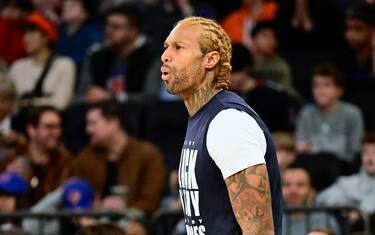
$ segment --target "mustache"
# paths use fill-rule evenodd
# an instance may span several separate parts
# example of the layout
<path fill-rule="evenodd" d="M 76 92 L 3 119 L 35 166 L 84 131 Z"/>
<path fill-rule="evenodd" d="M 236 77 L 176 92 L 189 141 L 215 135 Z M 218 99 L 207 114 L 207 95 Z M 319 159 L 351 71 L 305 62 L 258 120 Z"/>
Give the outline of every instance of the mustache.
<path fill-rule="evenodd" d="M 160 67 L 164 67 L 167 68 L 171 70 L 172 68 L 172 67 L 166 64 L 164 64 Z"/>

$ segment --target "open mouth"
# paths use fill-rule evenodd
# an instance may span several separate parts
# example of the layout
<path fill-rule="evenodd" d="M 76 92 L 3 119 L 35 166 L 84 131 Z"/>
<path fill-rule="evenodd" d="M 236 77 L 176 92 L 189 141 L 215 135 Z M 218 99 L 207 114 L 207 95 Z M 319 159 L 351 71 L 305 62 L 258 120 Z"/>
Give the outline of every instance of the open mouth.
<path fill-rule="evenodd" d="M 168 78 L 170 74 L 167 68 L 163 66 L 162 65 L 161 70 L 162 75 L 161 77 L 163 81 L 169 80 L 168 79 Z"/>

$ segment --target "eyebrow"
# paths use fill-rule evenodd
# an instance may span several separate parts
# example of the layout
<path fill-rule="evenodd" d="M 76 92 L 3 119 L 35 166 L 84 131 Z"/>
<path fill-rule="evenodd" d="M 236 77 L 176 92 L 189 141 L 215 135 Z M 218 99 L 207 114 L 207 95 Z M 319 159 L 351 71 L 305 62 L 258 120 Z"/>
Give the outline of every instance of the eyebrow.
<path fill-rule="evenodd" d="M 170 44 L 174 44 L 174 45 L 178 44 L 187 45 L 188 43 L 178 40 L 177 41 L 173 41 L 169 43 L 166 41 L 164 43 L 164 47 L 168 46 Z"/>

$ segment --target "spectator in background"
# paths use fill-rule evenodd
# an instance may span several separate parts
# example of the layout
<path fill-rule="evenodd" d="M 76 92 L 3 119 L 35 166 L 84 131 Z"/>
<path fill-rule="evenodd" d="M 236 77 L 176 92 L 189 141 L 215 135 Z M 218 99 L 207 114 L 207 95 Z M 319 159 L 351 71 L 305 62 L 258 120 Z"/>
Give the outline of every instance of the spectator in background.
<path fill-rule="evenodd" d="M 146 102 L 148 98 L 143 96 L 146 75 L 150 65 L 154 57 L 147 42 L 147 38 L 141 33 L 142 24 L 142 20 L 141 16 L 136 8 L 126 5 L 121 5 L 110 10 L 107 15 L 105 29 L 105 42 L 106 46 L 98 50 L 89 56 L 84 66 L 79 89 L 78 99 L 83 98 L 87 102 L 91 103 L 108 99 L 113 97 L 120 102 L 133 101 Z"/>
<path fill-rule="evenodd" d="M 273 82 L 292 95 L 297 95 L 293 87 L 292 75 L 291 70 L 287 62 L 279 55 L 277 51 L 278 43 L 278 39 L 276 33 L 275 22 L 268 21 L 266 22 L 258 22 L 254 27 L 251 33 L 252 43 L 250 48 L 254 58 L 254 65 L 252 70 L 252 74 L 258 79 L 262 79 L 267 82 Z"/>
<path fill-rule="evenodd" d="M 24 200 L 27 195 L 29 188 L 28 184 L 26 180 L 20 176 L 14 173 L 8 172 L 4 172 L 0 174 L 0 213 L 11 213 L 19 209 L 25 209 L 26 207 L 25 200 Z M 0 233 L 7 229 L 12 229 L 18 227 L 18 222 L 14 220 L 10 219 L 4 219 L 6 218 L 0 220 Z"/>
<path fill-rule="evenodd" d="M 313 204 L 315 196 L 315 189 L 312 187 L 309 173 L 305 169 L 290 167 L 283 172 L 282 179 L 282 187 L 283 191 L 284 205 L 293 207 L 314 205 Z M 336 220 L 331 216 L 323 212 L 313 212 L 307 215 L 302 212 L 295 211 L 297 212 L 291 212 L 283 216 L 283 234 L 290 235 L 294 235 L 307 234 L 309 228 L 324 228 L 331 229 L 338 233 L 339 231 L 339 227 Z M 306 222 L 311 223 L 307 226 Z"/>
<path fill-rule="evenodd" d="M 361 111 L 354 105 L 341 101 L 340 99 L 344 91 L 342 78 L 336 68 L 331 64 L 321 64 L 315 68 L 312 80 L 312 90 L 315 103 L 307 106 L 302 109 L 298 118 L 296 134 L 296 149 L 298 153 L 332 153 L 340 160 L 344 162 L 349 163 L 353 161 L 355 156 L 360 150 L 360 142 L 364 132 L 364 128 Z"/>
<path fill-rule="evenodd" d="M 348 8 L 345 24 L 346 24 L 345 35 L 345 39 L 350 49 L 345 54 L 340 56 L 337 60 L 338 67 L 342 70 L 347 86 L 347 90 L 350 94 L 353 92 L 374 91 L 375 87 L 375 61 L 375 43 L 373 43 L 375 36 L 375 6 L 364 3 L 353 6 L 349 10 Z"/>
<path fill-rule="evenodd" d="M 18 173 L 26 178 L 30 184 L 31 190 L 29 199 L 32 204 L 36 202 L 49 192 L 57 188 L 67 178 L 67 168 L 70 160 L 70 156 L 66 149 L 62 146 L 60 141 L 61 135 L 61 118 L 59 113 L 55 108 L 47 106 L 42 106 L 32 110 L 27 123 L 27 134 L 29 138 L 26 147 L 17 151 L 6 154 L 0 162 L 0 171 L 6 170 Z"/>
<path fill-rule="evenodd" d="M 133 219 L 141 219 L 151 215 L 158 207 L 163 193 L 165 182 L 165 169 L 162 157 L 159 151 L 151 144 L 128 135 L 121 125 L 121 115 L 119 107 L 115 103 L 107 102 L 102 102 L 89 107 L 87 114 L 87 125 L 86 130 L 90 137 L 90 145 L 83 150 L 73 162 L 71 175 L 84 178 L 92 184 L 95 190 L 99 192 L 105 208 L 116 212 L 123 213 Z M 124 203 L 123 196 L 126 193 L 127 204 Z"/>
<path fill-rule="evenodd" d="M 295 147 L 294 141 L 291 135 L 285 132 L 275 132 L 277 133 L 272 133 L 272 138 L 274 142 L 276 149 L 277 157 L 280 170 L 280 174 L 282 175 L 285 170 L 294 162 L 296 158 Z"/>
<path fill-rule="evenodd" d="M 254 26 L 257 22 L 275 20 L 278 8 L 278 4 L 276 1 L 256 0 L 242 0 L 242 6 L 239 10 L 235 11 L 224 18 L 221 24 L 224 30 L 227 32 L 233 43 L 241 43 L 245 45 L 249 48 L 251 47 L 251 32 Z"/>
<path fill-rule="evenodd" d="M 15 86 L 17 95 L 21 100 L 21 106 L 26 106 L 30 104 L 35 106 L 46 105 L 50 105 L 60 110 L 64 110 L 68 105 L 73 95 L 75 76 L 75 69 L 73 61 L 67 58 L 55 55 L 53 50 L 53 46 L 58 37 L 57 29 L 53 23 L 39 13 L 34 13 L 26 18 L 27 26 L 24 36 L 24 41 L 26 50 L 28 57 L 15 61 L 11 67 L 8 74 Z"/>
<path fill-rule="evenodd" d="M 84 59 L 88 53 L 89 49 L 93 47 L 95 44 L 99 44 L 102 40 L 102 36 L 96 27 L 89 22 L 90 14 L 95 14 L 95 2 L 87 0 L 63 0 L 62 7 L 61 20 L 63 24 L 60 28 L 59 38 L 56 44 L 56 51 L 61 54 L 72 58 L 75 62 L 79 71 Z"/>
<path fill-rule="evenodd" d="M 240 44 L 233 44 L 232 49 L 232 71 L 229 78 L 230 80 L 230 89 L 240 94 L 251 107 L 260 115 L 267 125 L 271 132 L 278 131 L 289 131 L 294 130 L 295 120 L 294 116 L 299 107 L 299 101 L 284 91 L 279 89 L 271 84 L 265 82 L 261 79 L 257 79 L 251 76 L 253 58 L 246 47 Z"/>
<path fill-rule="evenodd" d="M 15 150 L 25 144 L 25 138 L 21 134 L 17 133 L 13 130 L 11 113 L 12 115 L 12 109 L 14 105 L 16 97 L 15 91 L 13 85 L 9 80 L 4 77 L 0 78 L 0 85 L 1 83 L 0 90 L 0 160 L 6 152 L 10 151 Z"/>
<path fill-rule="evenodd" d="M 332 206 L 343 206 L 356 207 L 367 213 L 371 214 L 375 213 L 375 137 L 375 133 L 369 133 L 362 139 L 362 167 L 359 173 L 349 176 L 340 177 L 335 183 L 325 190 L 320 193 L 317 198 L 317 202 L 319 205 Z"/>
<path fill-rule="evenodd" d="M 346 27 L 345 32 L 345 37 L 347 44 L 349 47 L 345 52 L 340 54 L 336 61 L 336 64 L 343 73 L 347 89 L 345 98 L 359 106 L 363 112 L 366 123 L 366 129 L 371 130 L 375 130 L 375 47 L 375 6 L 369 4 L 364 3 L 353 6 L 348 10 L 345 23 Z"/>
<path fill-rule="evenodd" d="M 61 9 L 61 1 L 59 0 L 28 0 L 31 1 L 35 8 L 35 11 L 39 12 L 46 16 L 50 19 L 57 24 L 59 23 L 59 13 Z"/>
<path fill-rule="evenodd" d="M 99 204 L 95 200 L 96 196 L 95 192 L 91 185 L 85 180 L 78 178 L 73 178 L 65 183 L 64 185 L 49 193 L 29 209 L 31 213 L 41 213 L 46 212 L 51 213 L 56 212 L 62 209 L 65 210 L 89 210 L 99 207 L 94 204 Z M 38 228 L 42 228 L 43 234 L 52 234 L 56 235 L 61 234 L 75 234 L 80 226 L 88 221 L 92 223 L 96 220 L 86 217 L 77 218 L 58 220 L 54 219 L 42 224 L 39 220 L 27 218 L 22 221 L 22 225 L 23 229 L 31 234 L 37 235 L 42 231 Z"/>
<path fill-rule="evenodd" d="M 5 0 L 1 2 L 0 9 L 0 58 L 4 60 L 7 64 L 11 64 L 16 60 L 24 56 L 25 56 L 25 50 L 23 42 L 23 37 L 25 26 L 25 19 L 29 13 L 31 13 L 33 9 L 32 3 L 28 0 Z"/>

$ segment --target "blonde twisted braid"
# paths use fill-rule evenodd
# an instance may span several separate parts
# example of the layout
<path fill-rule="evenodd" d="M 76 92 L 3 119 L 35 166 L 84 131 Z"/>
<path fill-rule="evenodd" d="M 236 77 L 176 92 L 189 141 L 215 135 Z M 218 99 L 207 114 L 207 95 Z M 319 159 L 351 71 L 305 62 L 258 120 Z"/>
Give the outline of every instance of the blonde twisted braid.
<path fill-rule="evenodd" d="M 213 20 L 201 17 L 189 17 L 179 21 L 177 24 L 198 25 L 202 28 L 203 32 L 204 32 L 200 41 L 201 50 L 203 54 L 213 51 L 219 52 L 220 58 L 219 62 L 214 68 L 216 83 L 215 88 L 228 90 L 230 82 L 228 78 L 232 67 L 230 63 L 232 54 L 231 51 L 232 49 L 230 39 L 227 34 L 220 25 Z"/>

